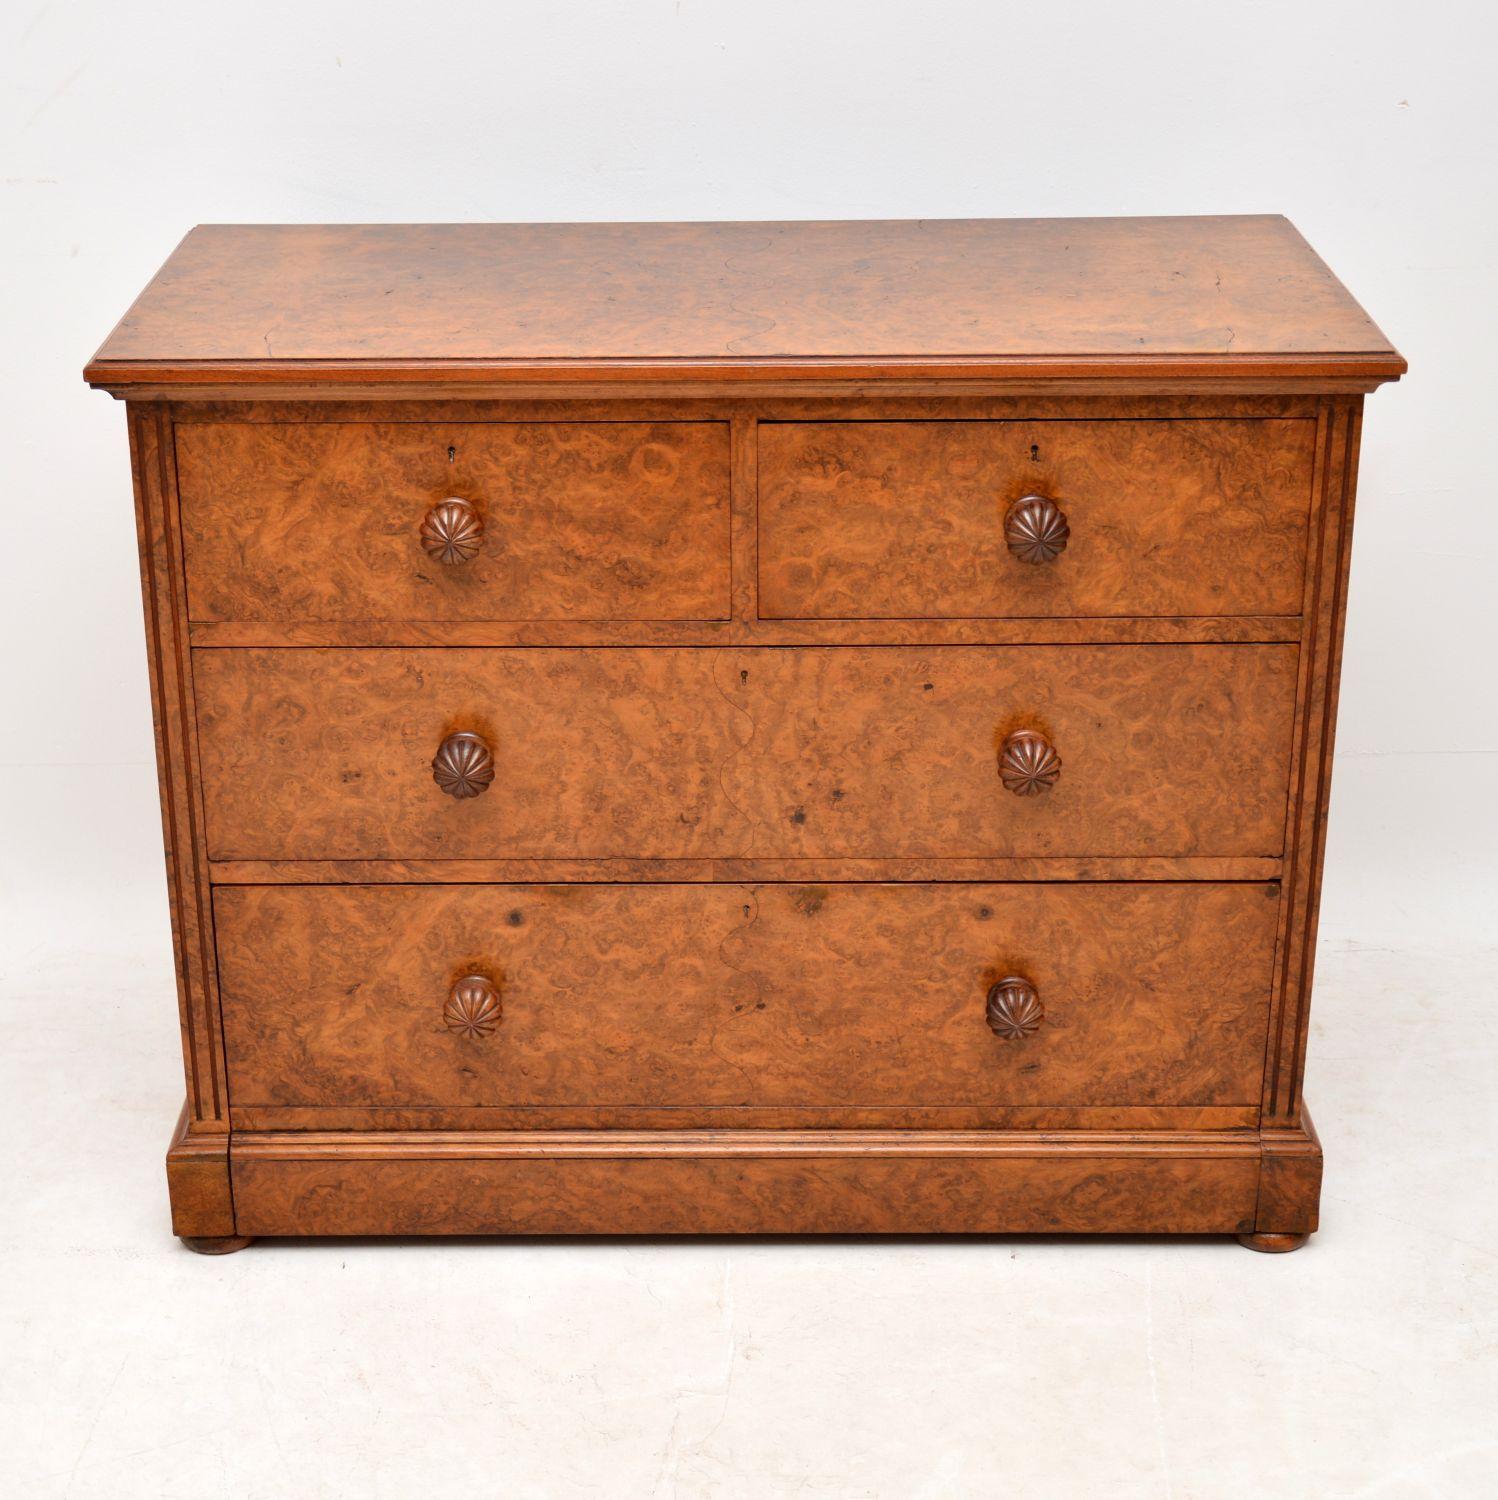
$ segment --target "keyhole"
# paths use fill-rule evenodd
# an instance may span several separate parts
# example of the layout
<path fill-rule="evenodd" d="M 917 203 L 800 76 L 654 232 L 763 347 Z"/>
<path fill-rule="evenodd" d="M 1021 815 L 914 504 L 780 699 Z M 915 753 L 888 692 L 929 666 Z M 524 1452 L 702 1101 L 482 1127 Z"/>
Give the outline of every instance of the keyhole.
<path fill-rule="evenodd" d="M 1039 462 L 1039 453 L 1038 444 L 1032 444 L 1030 448 L 1030 460 L 1033 462 Z"/>
<path fill-rule="evenodd" d="M 741 670 L 740 673 L 741 686 L 747 684 L 748 673 L 747 670 Z"/>
<path fill-rule="evenodd" d="M 451 463 L 455 461 L 456 450 L 455 446 L 448 446 L 447 453 L 448 462 Z"/>

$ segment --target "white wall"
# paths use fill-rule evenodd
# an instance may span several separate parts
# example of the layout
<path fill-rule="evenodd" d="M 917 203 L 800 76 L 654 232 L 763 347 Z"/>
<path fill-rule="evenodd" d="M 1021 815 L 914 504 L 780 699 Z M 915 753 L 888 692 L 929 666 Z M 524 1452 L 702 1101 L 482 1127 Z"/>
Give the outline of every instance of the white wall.
<path fill-rule="evenodd" d="M 629 4 L 39 3 L 7 6 L 3 27 L 3 400 L 4 544 L 0 551 L 0 963 L 57 941 L 160 955 L 167 934 L 123 409 L 81 385 L 79 367 L 188 226 L 201 221 L 630 219 L 1284 212 L 1296 222 L 1411 361 L 1406 382 L 1369 399 L 1323 933 L 1375 943 L 1493 940 L 1498 894 L 1498 729 L 1493 654 L 1498 644 L 1498 523 L 1492 454 L 1498 201 L 1495 186 L 1494 7 L 1479 3 L 1040 4 L 638 0 Z"/>

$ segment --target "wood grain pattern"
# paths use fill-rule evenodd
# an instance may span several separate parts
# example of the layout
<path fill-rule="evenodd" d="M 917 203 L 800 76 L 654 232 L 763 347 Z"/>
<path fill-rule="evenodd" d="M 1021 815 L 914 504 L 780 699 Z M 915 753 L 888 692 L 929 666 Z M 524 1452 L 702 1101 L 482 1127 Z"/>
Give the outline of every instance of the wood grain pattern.
<path fill-rule="evenodd" d="M 761 620 L 745 616 L 722 622 L 601 621 L 474 622 L 190 622 L 189 641 L 204 648 L 375 646 L 448 647 L 526 646 L 531 647 L 653 646 L 688 647 L 830 645 L 1194 644 L 1199 643 L 1251 644 L 1300 641 L 1301 617 L 1291 616 L 1108 617 L 957 620 Z"/>
<path fill-rule="evenodd" d="M 182 1222 L 216 1221 L 227 1193 L 227 1159 L 220 1147 L 229 1128 L 201 790 L 195 728 L 196 711 L 186 633 L 187 616 L 177 515 L 170 426 L 163 408 L 133 404 L 127 408 L 151 698 L 180 1030 L 187 1089 L 185 1130 L 173 1145 L 167 1174 Z M 188 1229 L 178 1232 L 216 1234 L 218 1229 Z"/>
<path fill-rule="evenodd" d="M 1115 1233 L 1237 1233 L 1251 1230 L 1259 1169 L 1257 1142 L 1066 1140 L 988 1138 L 964 1151 L 950 1138 L 932 1132 L 903 1151 L 894 1142 L 783 1143 L 765 1132 L 727 1152 L 688 1136 L 659 1144 L 595 1140 L 596 1155 L 563 1142 L 520 1155 L 503 1142 L 458 1141 L 448 1151 L 430 1137 L 414 1143 L 396 1139 L 329 1151 L 307 1141 L 246 1138 L 234 1156 L 234 1185 L 240 1230 L 252 1234 L 669 1234 L 1110 1232 Z"/>
<path fill-rule="evenodd" d="M 725 653 L 728 696 L 747 713 L 740 752 L 720 770 L 719 785 L 756 826 L 751 852 L 809 857 L 1277 855 L 1283 848 L 1287 717 L 1296 652 L 1283 646 L 785 651 Z M 1002 790 L 997 754 L 1009 732 L 1019 728 L 1038 730 L 1057 748 L 1067 771 L 1044 797 L 1016 797 Z"/>
<path fill-rule="evenodd" d="M 842 1133 L 875 1130 L 930 1131 L 1085 1131 L 1119 1133 L 1199 1131 L 1216 1133 L 1257 1131 L 1258 1107 L 1256 1103 L 1224 1106 L 953 1106 L 919 1107 L 819 1106 L 814 1109 L 746 1106 L 692 1107 L 690 1114 L 704 1132 L 814 1128 Z M 333 1132 L 349 1140 L 380 1132 L 444 1132 L 475 1133 L 535 1131 L 672 1131 L 680 1129 L 683 1111 L 672 1107 L 570 1106 L 288 1106 L 235 1104 L 232 1111 L 235 1132 Z"/>
<path fill-rule="evenodd" d="M 1259 1135 L 1263 1157 L 1256 1214 L 1256 1229 L 1261 1233 L 1307 1235 L 1318 1229 L 1323 1159 L 1321 1144 L 1307 1113 L 1302 1108 L 1300 1124 L 1292 1127 L 1266 1126 Z"/>
<path fill-rule="evenodd" d="M 1284 646 L 685 651 L 247 651 L 194 653 L 210 849 L 215 859 L 748 857 L 1277 856 L 1282 850 L 1296 651 Z M 1045 797 L 1019 798 L 1002 791 L 997 748 L 1015 727 L 1037 727 L 1057 746 L 1068 772 Z M 452 730 L 480 732 L 493 749 L 499 774 L 487 794 L 458 804 L 433 788 L 429 761 Z"/>
<path fill-rule="evenodd" d="M 195 232 L 84 373 L 130 402 L 129 419 L 188 1100 L 166 1162 L 175 1229 L 190 1247 L 219 1254 L 261 1233 L 1218 1232 L 1282 1252 L 1316 1230 L 1322 1152 L 1301 1101 L 1363 393 L 1405 364 L 1283 219 L 878 224 L 241 227 Z M 477 798 L 444 797 L 432 762 L 466 733 L 492 748 L 495 778 Z"/>
<path fill-rule="evenodd" d="M 556 390 L 537 396 L 448 394 L 438 402 L 416 390 L 332 396 L 307 391 L 288 398 L 266 397 L 260 389 L 219 398 L 198 392 L 167 404 L 174 426 L 229 422 L 265 425 L 386 422 L 601 421 L 721 420 L 828 421 L 865 420 L 1063 420 L 1319 418 L 1323 397 L 1302 392 L 1189 391 L 1166 394 L 1121 393 L 1094 386 L 1079 391 L 1057 390 L 1052 384 L 1010 385 L 984 394 L 947 389 L 915 393 L 882 383 L 872 389 L 830 397 L 804 392 L 769 397 L 758 390 L 713 398 L 643 394 L 632 385 L 589 396 L 569 389 L 560 407 Z"/>
<path fill-rule="evenodd" d="M 1364 394 L 1403 373 L 1404 363 L 1373 366 L 1331 355 L 1298 357 L 1252 356 L 1233 361 L 1225 373 L 1213 373 L 1210 359 L 1185 356 L 1144 357 L 1132 364 L 1104 355 L 1041 360 L 888 362 L 812 361 L 769 374 L 754 360 L 723 366 L 660 366 L 658 380 L 626 363 L 604 370 L 597 379 L 580 378 L 564 364 L 547 362 L 503 368 L 460 362 L 430 368 L 426 378 L 414 378 L 411 365 L 380 362 L 324 368 L 293 363 L 251 362 L 179 367 L 176 378 L 163 378 L 165 366 L 121 362 L 100 367 L 106 377 L 92 383 L 118 398 L 181 406 L 242 404 L 247 396 L 279 406 L 419 402 L 427 405 L 580 402 L 587 406 L 619 400 L 665 404 L 686 400 L 723 407 L 754 401 L 840 403 L 885 396 L 918 402 L 1016 397 L 1136 399 L 1143 402 L 1216 396 L 1233 403 L 1250 396 L 1281 402 L 1341 394 Z"/>
<path fill-rule="evenodd" d="M 1062 1155 L 1126 1159 L 1219 1159 L 1262 1156 L 1263 1144 L 1258 1131 L 1227 1133 L 1180 1131 L 1108 1132 L 1078 1131 L 1046 1132 L 930 1131 L 726 1130 L 675 1129 L 662 1131 L 428 1132 L 391 1131 L 352 1135 L 336 1131 L 246 1133 L 241 1145 L 246 1157 L 259 1161 L 293 1161 L 614 1160 L 751 1160 L 926 1159 L 937 1156 L 969 1159 L 1046 1158 Z"/>
<path fill-rule="evenodd" d="M 1259 1092 L 1278 890 L 1264 885 L 895 886 L 866 883 L 840 886 L 236 887 L 217 891 L 220 970 L 233 1095 L 240 1105 L 421 1107 L 430 1105 L 754 1107 L 1001 1105 L 1177 1106 L 1246 1103 Z M 504 1024 L 481 1042 L 448 1031 L 443 1008 L 456 975 L 503 975 Z M 989 988 L 1009 973 L 1025 974 L 1045 1000 L 1045 1026 L 1010 1044 L 990 1031 Z"/>
<path fill-rule="evenodd" d="M 728 429 L 722 422 L 553 423 L 394 423 L 334 425 L 193 424 L 177 430 L 177 448 L 190 605 L 195 621 L 715 619 L 729 614 Z M 450 567 L 427 552 L 420 532 L 431 507 L 450 496 L 470 502 L 484 525 L 482 545 L 468 561 Z"/>
<path fill-rule="evenodd" d="M 1313 975 L 1349 569 L 1362 401 L 1327 402 L 1322 418 L 1316 523 L 1304 607 L 1308 638 L 1301 652 L 1291 769 L 1291 821 L 1271 1033 L 1266 1058 L 1263 1106 L 1266 1124 L 1295 1129 L 1301 1122 L 1301 1078 L 1309 1027 L 1309 1009 Z"/>
<path fill-rule="evenodd" d="M 761 613 L 770 617 L 885 617 L 1293 614 L 1300 609 L 1316 425 L 1307 420 L 1249 421 L 762 423 L 759 460 Z M 1037 492 L 1060 504 L 1070 529 L 1064 553 L 1039 566 L 1014 558 L 1005 536 L 1006 513 L 1017 500 Z"/>
<path fill-rule="evenodd" d="M 234 1210 L 229 1173 L 229 1134 L 224 1130 L 207 1129 L 193 1117 L 190 1099 L 184 1104 L 165 1159 L 172 1230 L 177 1236 L 210 1239 L 234 1234 Z"/>
<path fill-rule="evenodd" d="M 711 881 L 750 883 L 797 881 L 835 883 L 859 880 L 938 882 L 950 880 L 1052 882 L 1079 880 L 1158 881 L 1165 880 L 1278 881 L 1284 864 L 1281 858 L 1043 858 L 937 859 L 672 859 L 526 860 L 505 859 L 216 861 L 209 866 L 214 884 L 399 883 L 461 883 L 654 882 L 683 883 Z"/>
<path fill-rule="evenodd" d="M 1342 375 L 1374 380 L 1398 377 L 1404 362 L 1288 222 L 1274 217 L 699 224 L 201 226 L 187 236 L 84 372 L 98 384 L 272 379 L 302 384 L 551 377 L 565 382 L 823 377 L 831 370 L 859 380 L 909 373 L 1042 377 L 1081 372 L 1094 378 L 1152 370 L 1180 377 Z"/>

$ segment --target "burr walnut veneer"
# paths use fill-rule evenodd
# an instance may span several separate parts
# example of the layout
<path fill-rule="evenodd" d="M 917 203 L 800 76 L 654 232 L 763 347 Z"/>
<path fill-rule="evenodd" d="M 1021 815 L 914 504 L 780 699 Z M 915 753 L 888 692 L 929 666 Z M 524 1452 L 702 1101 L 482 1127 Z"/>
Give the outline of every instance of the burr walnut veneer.
<path fill-rule="evenodd" d="M 225 1251 L 257 1235 L 981 1231 L 1226 1233 L 1261 1249 L 1291 1249 L 1316 1227 L 1322 1157 L 1301 1096 L 1362 397 L 1405 364 L 1284 219 L 1252 218 L 691 225 L 209 226 L 190 233 L 86 369 L 87 380 L 127 400 L 188 1096 L 167 1161 L 174 1228 L 194 1249 Z"/>

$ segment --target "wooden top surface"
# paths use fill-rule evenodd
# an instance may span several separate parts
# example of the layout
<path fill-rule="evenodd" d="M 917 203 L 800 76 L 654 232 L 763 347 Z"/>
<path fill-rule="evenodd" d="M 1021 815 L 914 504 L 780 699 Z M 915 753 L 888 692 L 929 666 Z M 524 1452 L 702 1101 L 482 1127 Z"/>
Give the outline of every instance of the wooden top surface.
<path fill-rule="evenodd" d="M 191 231 L 86 367 L 89 382 L 123 392 L 144 386 L 664 381 L 1126 378 L 1378 382 L 1402 374 L 1405 362 L 1288 221 L 1275 215 L 1192 218 L 505 225 L 207 225 Z"/>

